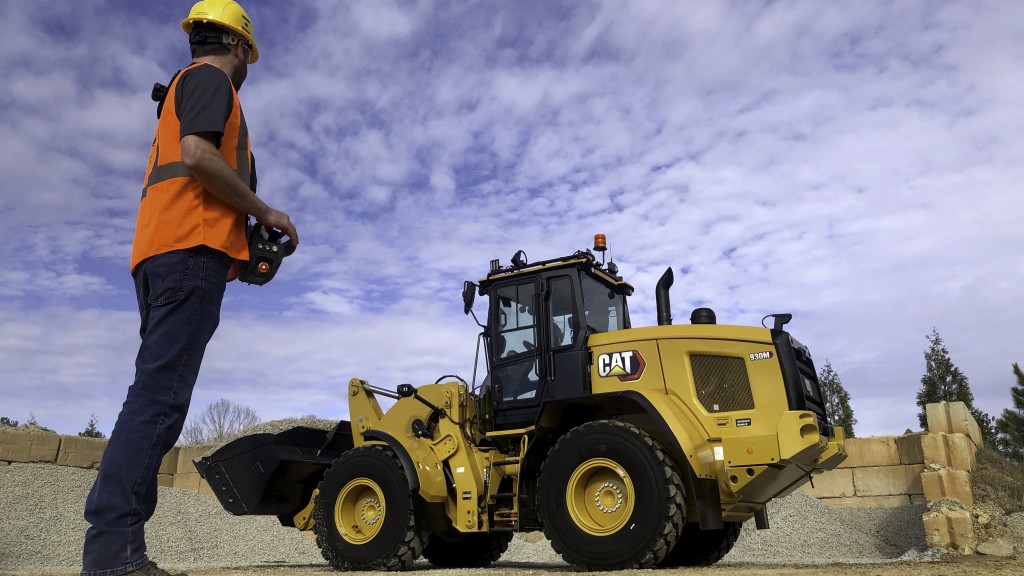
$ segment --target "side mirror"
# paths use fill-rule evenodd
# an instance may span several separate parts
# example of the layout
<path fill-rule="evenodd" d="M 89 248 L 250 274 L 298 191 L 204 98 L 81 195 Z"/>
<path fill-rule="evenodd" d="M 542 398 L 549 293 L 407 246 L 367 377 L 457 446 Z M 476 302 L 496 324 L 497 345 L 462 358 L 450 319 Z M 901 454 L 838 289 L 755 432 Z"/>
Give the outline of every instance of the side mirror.
<path fill-rule="evenodd" d="M 464 314 L 468 315 L 471 311 L 475 300 L 476 290 L 476 286 L 473 282 L 465 281 L 463 292 L 462 292 L 464 304 Z"/>
<path fill-rule="evenodd" d="M 774 330 L 783 330 L 783 327 L 792 320 L 792 314 L 785 313 L 787 314 L 774 314 Z"/>

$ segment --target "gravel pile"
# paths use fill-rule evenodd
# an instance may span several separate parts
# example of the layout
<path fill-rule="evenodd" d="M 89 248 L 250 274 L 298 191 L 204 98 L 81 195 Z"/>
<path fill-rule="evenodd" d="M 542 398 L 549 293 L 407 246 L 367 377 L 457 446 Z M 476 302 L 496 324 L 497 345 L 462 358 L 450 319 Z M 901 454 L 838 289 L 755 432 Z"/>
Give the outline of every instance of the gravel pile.
<path fill-rule="evenodd" d="M 241 437 L 256 434 L 264 433 L 277 434 L 295 427 L 304 427 L 328 431 L 333 430 L 338 425 L 338 420 L 329 420 L 312 416 L 299 418 L 289 418 L 260 423 L 247 428 L 219 443 L 210 446 L 209 450 L 204 453 L 204 457 L 209 456 L 225 445 Z"/>
<path fill-rule="evenodd" d="M 895 559 L 932 559 L 938 557 L 927 553 L 922 520 L 926 505 L 918 505 L 895 508 L 839 508 L 831 507 L 798 490 L 785 498 L 772 501 L 768 503 L 769 530 L 757 530 L 753 521 L 746 522 L 736 545 L 722 562 L 747 563 L 791 563 L 874 562 Z"/>
<path fill-rule="evenodd" d="M 769 504 L 770 530 L 757 531 L 751 522 L 746 523 L 737 545 L 723 563 L 818 563 L 932 559 L 926 552 L 921 518 L 925 507 L 915 506 L 893 509 L 831 508 L 799 492 Z M 160 488 L 158 510 L 146 528 L 150 557 L 166 567 L 193 569 L 279 565 L 326 565 L 314 542 L 294 529 L 281 527 L 275 517 L 235 517 L 224 511 L 213 497 L 175 488 Z M 82 542 L 87 525 L 82 516 L 85 498 L 95 477 L 95 471 L 47 465 L 20 465 L 0 466 L 0 573 L 76 572 L 80 569 Z M 556 569 L 567 567 L 540 534 L 517 535 L 497 566 L 520 568 L 549 566 Z"/>
<path fill-rule="evenodd" d="M 275 517 L 236 517 L 225 512 L 213 497 L 182 489 L 160 488 L 157 511 L 146 527 L 149 557 L 168 567 L 208 568 L 234 566 L 324 563 L 314 542 L 294 529 L 282 527 Z M 0 573 L 76 572 L 80 570 L 83 538 L 88 525 L 83 517 L 85 499 L 96 477 L 96 471 L 48 465 L 13 465 L 0 467 L 0 508 L 3 518 L 0 522 Z"/>

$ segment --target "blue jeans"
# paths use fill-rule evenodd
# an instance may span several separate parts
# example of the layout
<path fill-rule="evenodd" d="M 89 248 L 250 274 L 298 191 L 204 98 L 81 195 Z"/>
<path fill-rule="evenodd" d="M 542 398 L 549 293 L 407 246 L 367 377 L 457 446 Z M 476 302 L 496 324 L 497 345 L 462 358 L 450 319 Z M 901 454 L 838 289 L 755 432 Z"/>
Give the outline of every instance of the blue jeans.
<path fill-rule="evenodd" d="M 86 500 L 85 517 L 91 526 L 85 533 L 82 576 L 117 576 L 148 565 L 143 527 L 155 512 L 158 490 L 157 477 L 162 458 L 176 442 L 183 428 L 204 352 L 218 325 L 230 259 L 225 253 L 202 247 L 156 255 L 138 264 L 133 272 L 141 318 L 140 334 L 142 339 L 136 362 L 136 374 L 102 457 L 97 478 Z"/>

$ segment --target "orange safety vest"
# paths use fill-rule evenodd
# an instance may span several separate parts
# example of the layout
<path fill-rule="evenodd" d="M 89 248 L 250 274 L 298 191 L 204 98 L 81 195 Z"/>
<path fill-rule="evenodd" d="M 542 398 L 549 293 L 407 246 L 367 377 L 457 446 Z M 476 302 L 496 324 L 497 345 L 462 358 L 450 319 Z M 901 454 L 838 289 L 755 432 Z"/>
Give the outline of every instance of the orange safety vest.
<path fill-rule="evenodd" d="M 245 228 L 246 214 L 208 192 L 192 175 L 181 160 L 180 123 L 175 106 L 175 93 L 182 74 L 178 74 L 168 88 L 150 154 L 138 215 L 131 260 L 131 269 L 146 258 L 171 251 L 190 248 L 202 245 L 221 251 L 238 260 L 249 260 Z M 250 185 L 251 158 L 248 132 L 237 94 L 232 84 L 233 106 L 222 135 L 220 153 L 245 184 Z M 203 64 L 194 63 L 181 72 Z"/>

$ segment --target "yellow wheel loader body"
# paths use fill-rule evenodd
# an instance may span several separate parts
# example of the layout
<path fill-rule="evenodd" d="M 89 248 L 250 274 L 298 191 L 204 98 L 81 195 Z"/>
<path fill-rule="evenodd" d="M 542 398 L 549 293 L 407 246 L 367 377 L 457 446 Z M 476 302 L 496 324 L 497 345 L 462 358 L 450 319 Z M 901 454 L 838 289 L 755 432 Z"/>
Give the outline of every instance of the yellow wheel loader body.
<path fill-rule="evenodd" d="M 590 570 L 712 564 L 726 554 L 739 535 L 741 523 L 753 517 L 759 529 L 769 527 L 765 504 L 796 489 L 816 474 L 836 467 L 845 457 L 843 429 L 831 425 L 809 350 L 783 328 L 792 316 L 778 313 L 773 328 L 720 325 L 710 308 L 694 309 L 690 325 L 672 325 L 669 301 L 670 269 L 657 286 L 658 326 L 632 328 L 626 299 L 634 289 L 619 276 L 617 267 L 587 251 L 529 265 L 520 251 L 506 267 L 493 260 L 487 278 L 464 286 L 465 310 L 471 313 L 477 292 L 489 299 L 478 347 L 486 359 L 487 376 L 479 386 L 451 376 L 420 387 L 381 388 L 354 377 L 344 388 L 350 415 L 331 431 L 300 429 L 244 437 L 195 462 L 226 510 L 234 514 L 270 514 L 301 530 L 314 530 L 325 557 L 339 569 L 404 569 L 422 555 L 440 567 L 485 567 L 502 555 L 513 532 L 543 531 L 566 561 Z M 395 401 L 382 410 L 379 395 Z"/>

